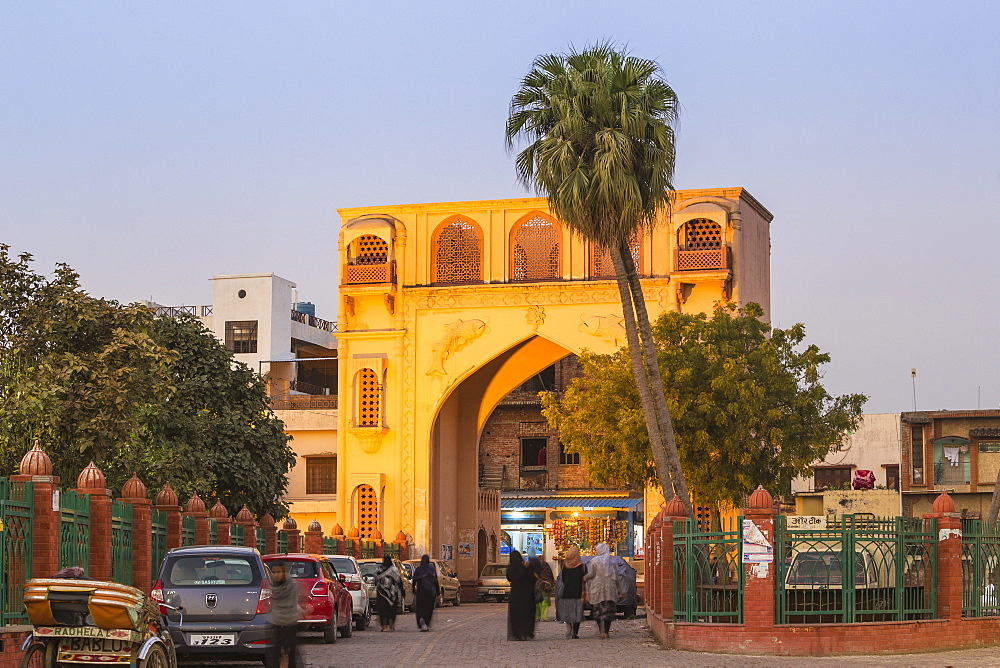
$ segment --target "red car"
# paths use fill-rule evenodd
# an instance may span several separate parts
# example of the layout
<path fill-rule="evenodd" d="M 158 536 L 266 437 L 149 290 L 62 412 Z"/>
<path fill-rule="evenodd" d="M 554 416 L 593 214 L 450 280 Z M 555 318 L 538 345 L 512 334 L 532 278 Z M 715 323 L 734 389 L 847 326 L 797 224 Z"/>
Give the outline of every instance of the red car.
<path fill-rule="evenodd" d="M 300 605 L 303 610 L 303 615 L 299 622 L 301 628 L 311 631 L 322 631 L 325 643 L 335 643 L 338 629 L 342 638 L 349 638 L 352 634 L 352 598 L 329 559 L 322 555 L 304 554 L 273 554 L 262 557 L 265 564 L 285 562 L 287 575 L 297 582 L 300 590 Z"/>

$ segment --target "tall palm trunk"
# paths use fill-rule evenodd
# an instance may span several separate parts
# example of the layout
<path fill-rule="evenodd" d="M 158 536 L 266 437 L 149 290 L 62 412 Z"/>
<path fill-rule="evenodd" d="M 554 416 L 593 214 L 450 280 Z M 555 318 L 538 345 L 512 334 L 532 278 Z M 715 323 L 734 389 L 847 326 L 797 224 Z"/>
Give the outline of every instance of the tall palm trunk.
<path fill-rule="evenodd" d="M 643 357 L 647 364 L 649 388 L 664 450 L 664 456 L 674 487 L 675 492 L 684 505 L 690 516 L 694 517 L 690 496 L 683 473 L 671 418 L 665 397 L 662 378 L 659 371 L 657 350 L 653 338 L 647 309 L 637 271 L 626 241 L 621 241 L 618 255 L 623 259 L 622 263 L 629 287 L 631 301 L 634 305 L 638 335 Z M 626 256 L 630 261 L 624 262 Z"/>
<path fill-rule="evenodd" d="M 615 269 L 622 307 L 631 365 L 645 420 L 655 467 L 662 486 L 664 498 L 671 499 L 671 493 L 676 489 L 668 457 L 662 441 L 661 431 L 653 396 L 650 390 L 650 370 L 659 375 L 655 360 L 652 368 L 645 362 L 640 341 L 626 267 L 621 248 L 612 245 L 610 251 Z"/>

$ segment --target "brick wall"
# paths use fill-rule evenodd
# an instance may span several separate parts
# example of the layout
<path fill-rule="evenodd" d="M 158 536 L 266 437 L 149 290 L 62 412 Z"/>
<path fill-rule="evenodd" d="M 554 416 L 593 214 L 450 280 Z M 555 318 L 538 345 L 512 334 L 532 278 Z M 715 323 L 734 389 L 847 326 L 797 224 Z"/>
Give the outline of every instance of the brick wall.
<path fill-rule="evenodd" d="M 20 668 L 23 655 L 20 649 L 25 639 L 30 634 L 32 626 L 8 626 L 6 627 L 0 627 L 0 668 Z"/>

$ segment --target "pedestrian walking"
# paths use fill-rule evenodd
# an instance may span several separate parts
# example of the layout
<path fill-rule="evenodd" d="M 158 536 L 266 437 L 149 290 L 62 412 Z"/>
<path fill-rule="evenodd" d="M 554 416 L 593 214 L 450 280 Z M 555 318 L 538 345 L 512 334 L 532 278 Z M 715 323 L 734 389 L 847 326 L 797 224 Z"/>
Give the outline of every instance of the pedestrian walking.
<path fill-rule="evenodd" d="M 435 566 L 430 563 L 429 555 L 424 554 L 413 575 L 413 588 L 416 598 L 416 619 L 418 627 L 421 631 L 428 631 L 438 595 L 439 586 L 437 572 Z"/>
<path fill-rule="evenodd" d="M 507 639 L 520 641 L 533 639 L 535 634 L 536 600 L 535 596 L 537 576 L 533 570 L 526 565 L 522 556 L 517 550 L 512 550 L 506 576 L 510 584 L 510 593 L 508 601 L 508 632 Z"/>
<path fill-rule="evenodd" d="M 588 596 L 593 608 L 592 616 L 596 620 L 600 638 L 605 639 L 609 637 L 611 624 L 616 614 L 619 591 L 617 570 L 611 562 L 610 553 L 610 547 L 605 543 L 599 543 L 596 548 L 597 555 L 589 561 L 584 578 L 588 585 Z"/>
<path fill-rule="evenodd" d="M 538 578 L 537 582 L 538 594 L 536 594 L 536 617 L 538 621 L 547 621 L 550 604 L 550 597 L 554 594 L 555 588 L 555 578 L 551 567 L 547 562 L 534 555 L 529 561 L 530 565 Z"/>
<path fill-rule="evenodd" d="M 272 639 L 266 656 L 268 668 L 282 668 L 282 655 L 287 657 L 287 667 L 292 668 L 299 668 L 303 665 L 297 647 L 297 629 L 301 611 L 299 604 L 299 588 L 297 583 L 287 576 L 286 563 L 278 561 L 268 564 L 272 573 L 271 608 L 268 618 L 271 625 Z"/>
<path fill-rule="evenodd" d="M 556 583 L 556 619 L 567 624 L 566 638 L 579 639 L 579 627 L 583 620 L 586 591 L 584 587 L 584 576 L 586 572 L 586 566 L 581 562 L 579 546 L 573 545 L 568 550 Z"/>
<path fill-rule="evenodd" d="M 375 608 L 380 620 L 381 631 L 394 631 L 396 618 L 403 601 L 404 593 L 401 575 L 389 555 L 385 555 L 376 573 L 376 582 L 377 598 L 375 604 Z"/>

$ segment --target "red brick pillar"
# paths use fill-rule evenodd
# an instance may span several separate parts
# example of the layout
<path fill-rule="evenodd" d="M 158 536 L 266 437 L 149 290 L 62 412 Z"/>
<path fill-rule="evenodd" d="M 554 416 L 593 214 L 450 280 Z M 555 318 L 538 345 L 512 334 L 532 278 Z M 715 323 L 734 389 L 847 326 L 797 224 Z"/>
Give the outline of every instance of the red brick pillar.
<path fill-rule="evenodd" d="M 382 535 L 376 528 L 372 534 L 371 538 L 375 543 L 375 556 L 380 559 L 384 557 L 385 554 L 384 549 L 384 544 Z"/>
<path fill-rule="evenodd" d="M 218 499 L 216 503 L 209 511 L 209 516 L 216 521 L 217 529 L 216 533 L 218 545 L 231 545 L 231 528 L 232 522 L 228 510 Z"/>
<path fill-rule="evenodd" d="M 260 526 L 264 529 L 265 535 L 265 554 L 275 554 L 277 551 L 277 530 L 273 516 L 269 513 L 265 513 L 260 519 Z"/>
<path fill-rule="evenodd" d="M 938 536 L 933 537 L 938 540 L 937 601 L 937 618 L 960 621 L 962 617 L 962 595 L 963 591 L 962 570 L 962 541 L 961 516 L 956 510 L 955 501 L 946 493 L 941 493 L 935 500 L 932 507 L 932 513 L 923 515 L 924 519 L 938 518 Z"/>
<path fill-rule="evenodd" d="M 180 547 L 182 543 L 181 528 L 181 510 L 176 493 L 172 489 L 168 481 L 157 495 L 154 508 L 165 513 L 167 533 L 166 546 L 168 550 Z"/>
<path fill-rule="evenodd" d="M 680 498 L 676 494 L 673 499 L 668 503 L 658 517 L 660 523 L 657 532 L 655 549 L 657 553 L 657 578 L 655 595 L 658 614 L 666 621 L 672 622 L 674 617 L 674 522 L 681 521 L 689 519 L 686 508 Z"/>
<path fill-rule="evenodd" d="M 128 503 L 132 508 L 132 585 L 147 594 L 151 591 L 152 548 L 151 503 L 147 496 L 147 489 L 134 472 L 132 477 L 123 485 L 121 501 Z"/>
<path fill-rule="evenodd" d="M 189 500 L 186 505 L 184 515 L 195 518 L 195 545 L 209 545 L 209 537 L 208 514 L 203 501 L 196 492 Z"/>
<path fill-rule="evenodd" d="M 235 517 L 235 524 L 243 527 L 244 537 L 244 545 L 248 547 L 256 547 L 257 543 L 256 528 L 257 530 L 257 523 L 248 507 L 244 504 Z"/>
<path fill-rule="evenodd" d="M 287 533 L 287 547 L 288 553 L 299 553 L 301 549 L 300 546 L 300 533 L 298 529 L 296 521 L 289 516 L 285 521 L 282 528 Z"/>
<path fill-rule="evenodd" d="M 744 624 L 746 628 L 772 627 L 775 623 L 775 565 L 773 561 L 769 563 L 750 563 L 741 565 L 745 570 L 744 609 Z M 768 544 L 772 547 L 772 560 L 774 541 L 774 518 L 773 497 L 760 486 L 751 494 L 744 512 L 745 520 L 751 521 L 763 535 Z"/>
<path fill-rule="evenodd" d="M 407 561 L 410 557 L 406 534 L 402 531 L 399 531 L 396 537 L 396 541 L 399 545 L 400 561 Z"/>
<path fill-rule="evenodd" d="M 314 519 L 308 526 L 305 536 L 303 552 L 311 554 L 323 554 L 323 532 L 321 526 L 318 521 Z"/>
<path fill-rule="evenodd" d="M 347 539 L 351 541 L 350 552 L 350 556 L 354 556 L 356 559 L 361 558 L 361 537 L 360 532 L 356 527 L 352 527 L 348 532 Z"/>
<path fill-rule="evenodd" d="M 94 463 L 90 462 L 80 474 L 77 483 L 78 487 L 76 491 L 80 494 L 88 495 L 90 500 L 90 566 L 88 575 L 95 580 L 110 580 L 112 568 L 111 544 L 112 540 L 111 526 L 112 522 L 112 501 L 108 492 L 104 475 Z"/>
<path fill-rule="evenodd" d="M 60 478 L 53 475 L 53 467 L 50 459 L 36 440 L 32 449 L 25 454 L 20 463 L 19 474 L 10 477 L 11 482 L 32 482 L 34 516 L 32 530 L 33 539 L 31 573 L 32 577 L 49 577 L 59 570 L 59 542 L 61 517 L 58 502 L 55 497 Z M 28 565 L 24 565 L 25 572 Z"/>

